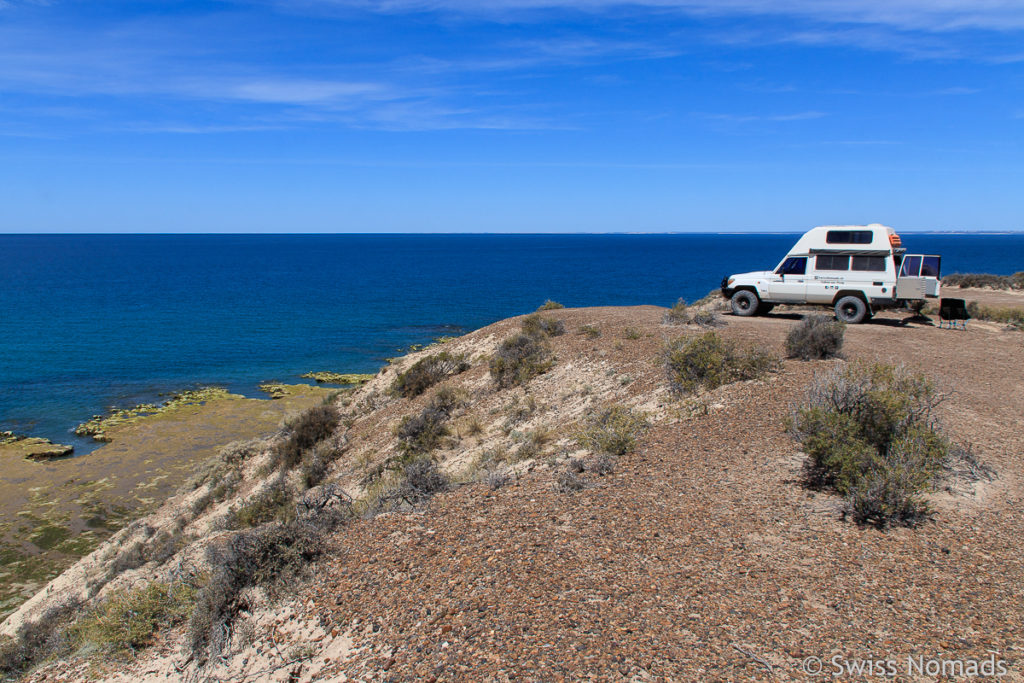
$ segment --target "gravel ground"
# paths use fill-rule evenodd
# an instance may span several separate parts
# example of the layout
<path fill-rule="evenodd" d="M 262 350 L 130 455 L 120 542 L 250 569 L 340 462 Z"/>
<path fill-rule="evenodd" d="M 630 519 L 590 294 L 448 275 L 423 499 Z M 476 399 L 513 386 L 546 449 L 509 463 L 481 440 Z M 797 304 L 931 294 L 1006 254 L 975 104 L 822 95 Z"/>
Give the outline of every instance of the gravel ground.
<path fill-rule="evenodd" d="M 423 513 L 388 516 L 351 525 L 338 538 L 339 550 L 308 594 L 324 622 L 352 634 L 359 652 L 336 670 L 359 680 L 807 680 L 804 658 L 819 657 L 829 675 L 834 655 L 849 661 L 894 659 L 899 678 L 913 679 L 906 656 L 930 660 L 1005 659 L 1011 680 L 1022 680 L 1024 569 L 1019 548 L 1024 522 L 1020 483 L 1024 336 L 981 323 L 965 333 L 901 323 L 897 314 L 847 329 L 846 357 L 891 360 L 923 369 L 953 392 L 943 410 L 951 435 L 972 442 L 983 460 L 998 469 L 999 479 L 966 494 L 938 493 L 934 519 L 917 529 L 863 529 L 841 518 L 834 495 L 807 491 L 798 484 L 800 455 L 783 428 L 786 415 L 813 375 L 835 361 L 809 363 L 786 361 L 783 372 L 766 381 L 729 386 L 714 392 L 712 412 L 654 428 L 610 476 L 589 477 L 590 487 L 577 493 L 556 493 L 551 472 L 540 470 L 494 493 L 479 483 L 439 497 Z M 570 328 L 584 320 L 608 328 L 628 322 L 650 336 L 626 345 L 605 334 L 588 349 L 560 347 L 560 361 L 574 353 L 605 352 L 619 362 L 647 370 L 638 385 L 662 381 L 654 357 L 661 339 L 676 332 L 659 324 L 655 309 L 592 309 L 562 313 Z M 781 314 L 759 319 L 731 319 L 723 334 L 778 351 L 795 315 Z"/>
<path fill-rule="evenodd" d="M 885 667 L 885 680 L 938 680 L 968 679 L 970 662 L 1002 661 L 1007 673 L 998 680 L 1024 681 L 1024 565 L 1018 545 L 1024 533 L 1021 466 L 1024 461 L 1024 335 L 990 323 L 972 323 L 967 332 L 942 330 L 890 313 L 846 330 L 845 360 L 810 362 L 790 360 L 766 379 L 729 385 L 690 401 L 670 397 L 659 357 L 666 340 L 701 329 L 662 325 L 663 307 L 552 310 L 568 332 L 552 339 L 556 366 L 528 385 L 538 409 L 519 429 L 550 427 L 554 433 L 542 457 L 520 464 L 512 483 L 496 490 L 473 482 L 434 497 L 426 508 L 347 523 L 330 541 L 332 552 L 315 566 L 313 581 L 288 591 L 287 608 L 263 608 L 258 619 L 307 625 L 283 637 L 276 627 L 233 656 L 219 680 L 374 681 L 616 681 L 859 680 L 864 675 L 836 671 L 833 664 Z M 936 513 L 920 527 L 880 530 L 844 520 L 837 496 L 804 488 L 800 482 L 802 455 L 785 430 L 786 419 L 816 373 L 855 359 L 902 363 L 933 376 L 950 395 L 940 411 L 949 436 L 972 444 L 980 459 L 999 472 L 995 481 L 951 486 L 930 496 Z M 437 454 L 452 473 L 488 444 L 510 438 L 501 427 L 514 396 L 526 400 L 521 389 L 497 391 L 487 377 L 486 357 L 520 322 L 513 318 L 472 333 L 445 348 L 472 356 L 475 366 L 446 383 L 467 388 L 470 404 L 457 423 L 481 422 L 479 436 L 458 436 Z M 654 424 L 609 475 L 584 474 L 584 490 L 559 493 L 554 482 L 574 447 L 569 436 L 584 413 L 614 402 L 647 409 Z M 347 433 L 352 447 L 334 475 L 352 482 L 362 467 L 394 452 L 394 425 L 430 400 L 385 398 L 393 368 L 362 389 L 349 410 L 364 406 Z M 721 335 L 781 354 L 786 334 L 801 314 L 780 311 L 763 318 L 722 317 Z M 130 665 L 105 671 L 119 680 L 179 680 L 173 664 L 180 638 L 168 633 L 151 651 Z M 77 680 L 87 673 L 88 662 L 44 666 L 36 680 Z M 304 661 L 266 658 L 293 648 L 312 649 Z M 584 324 L 599 329 L 598 337 L 578 332 Z"/>

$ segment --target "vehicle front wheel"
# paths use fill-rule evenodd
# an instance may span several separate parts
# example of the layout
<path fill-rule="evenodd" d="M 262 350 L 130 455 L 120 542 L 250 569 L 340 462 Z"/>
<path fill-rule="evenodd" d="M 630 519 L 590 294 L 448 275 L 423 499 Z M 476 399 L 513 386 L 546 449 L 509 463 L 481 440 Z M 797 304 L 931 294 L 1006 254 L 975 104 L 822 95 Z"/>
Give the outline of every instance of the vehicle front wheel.
<path fill-rule="evenodd" d="M 868 316 L 868 309 L 866 304 L 861 298 L 854 296 L 844 296 L 837 301 L 835 305 L 835 316 L 841 321 L 848 324 L 857 324 L 863 322 Z"/>
<path fill-rule="evenodd" d="M 748 290 L 741 290 L 734 293 L 731 299 L 731 307 L 734 315 L 745 317 L 753 316 L 757 313 L 760 301 L 756 294 Z"/>

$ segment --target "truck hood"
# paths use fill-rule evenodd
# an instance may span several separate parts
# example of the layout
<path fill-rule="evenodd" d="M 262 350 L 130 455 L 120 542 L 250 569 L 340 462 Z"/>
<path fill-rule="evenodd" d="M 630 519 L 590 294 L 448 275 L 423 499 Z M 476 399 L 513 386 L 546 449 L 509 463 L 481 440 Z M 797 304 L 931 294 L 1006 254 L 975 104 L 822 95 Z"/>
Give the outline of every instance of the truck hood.
<path fill-rule="evenodd" d="M 766 271 L 754 271 L 730 275 L 727 279 L 731 280 L 735 280 L 734 284 L 741 281 L 748 281 L 760 279 L 770 279 L 774 277 L 774 271 L 768 270 Z"/>

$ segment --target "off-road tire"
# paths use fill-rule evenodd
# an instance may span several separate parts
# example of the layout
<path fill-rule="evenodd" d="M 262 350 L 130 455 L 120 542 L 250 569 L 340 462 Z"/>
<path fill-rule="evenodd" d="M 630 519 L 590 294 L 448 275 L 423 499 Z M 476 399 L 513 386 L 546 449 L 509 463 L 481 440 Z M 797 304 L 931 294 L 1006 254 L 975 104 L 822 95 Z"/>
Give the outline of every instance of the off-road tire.
<path fill-rule="evenodd" d="M 749 317 L 756 314 L 761 303 L 758 297 L 755 293 L 748 290 L 739 290 L 732 295 L 731 300 L 731 308 L 734 315 L 745 317 Z"/>
<path fill-rule="evenodd" d="M 849 295 L 841 298 L 835 303 L 835 314 L 837 319 L 848 324 L 858 324 L 870 317 L 867 304 L 860 297 Z"/>

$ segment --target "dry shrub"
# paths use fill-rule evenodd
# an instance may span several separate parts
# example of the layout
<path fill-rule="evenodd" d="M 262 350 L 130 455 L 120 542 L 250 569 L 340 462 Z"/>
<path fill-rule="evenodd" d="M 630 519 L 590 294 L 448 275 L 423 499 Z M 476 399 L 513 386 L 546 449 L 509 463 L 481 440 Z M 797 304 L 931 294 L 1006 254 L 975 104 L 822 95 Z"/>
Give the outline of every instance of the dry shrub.
<path fill-rule="evenodd" d="M 226 627 L 242 609 L 252 608 L 243 597 L 248 587 L 260 585 L 270 588 L 282 581 L 302 576 L 314 560 L 324 553 L 327 534 L 346 518 L 346 514 L 325 512 L 317 515 L 299 517 L 287 524 L 275 523 L 235 533 L 207 548 L 207 561 L 210 568 L 206 582 L 197 591 L 187 630 L 186 649 L 200 661 L 219 655 L 227 644 L 230 632 Z"/>
<path fill-rule="evenodd" d="M 286 438 L 276 446 L 272 454 L 272 467 L 279 467 L 283 470 L 289 470 L 301 462 L 304 452 L 330 436 L 339 424 L 340 414 L 333 405 L 319 405 L 308 409 L 286 423 Z"/>
<path fill-rule="evenodd" d="M 504 428 L 506 432 L 510 431 L 517 425 L 529 419 L 539 408 L 537 401 L 532 395 L 526 395 L 522 399 L 517 395 L 504 409 L 506 417 Z"/>
<path fill-rule="evenodd" d="M 683 298 L 679 298 L 675 304 L 667 311 L 663 318 L 663 323 L 671 325 L 682 325 L 690 322 L 690 316 L 687 303 Z"/>
<path fill-rule="evenodd" d="M 492 490 L 496 490 L 502 488 L 510 483 L 513 478 L 512 472 L 506 467 L 499 465 L 486 469 L 481 478 L 481 481 Z"/>
<path fill-rule="evenodd" d="M 82 605 L 77 599 L 70 599 L 46 609 L 40 617 L 33 621 L 25 621 L 17 630 L 14 636 L 0 636 L 0 671 L 6 679 L 16 679 L 40 662 L 52 656 L 63 656 L 70 653 L 76 645 L 77 639 L 73 637 L 70 628 L 73 620 L 80 612 Z"/>
<path fill-rule="evenodd" d="M 536 310 L 541 311 L 552 310 L 556 310 L 565 308 L 562 304 L 555 301 L 548 299 Z"/>
<path fill-rule="evenodd" d="M 973 288 L 1014 289 L 1024 289 L 1024 270 L 1009 276 L 986 274 L 964 274 L 956 273 L 948 275 L 942 278 L 942 285 L 948 287 Z"/>
<path fill-rule="evenodd" d="M 692 323 L 701 327 L 708 328 L 712 328 L 721 326 L 725 324 L 719 315 L 711 309 L 702 309 L 695 312 L 692 318 Z"/>
<path fill-rule="evenodd" d="M 578 328 L 577 333 L 585 336 L 589 339 L 596 339 L 601 337 L 601 332 L 596 326 L 592 325 L 584 325 Z"/>
<path fill-rule="evenodd" d="M 428 407 L 417 414 L 404 417 L 398 426 L 396 434 L 400 451 L 408 455 L 426 454 L 437 448 L 449 433 L 447 426 L 449 416 L 444 410 Z"/>
<path fill-rule="evenodd" d="M 713 331 L 693 337 L 682 337 L 670 342 L 664 353 L 664 359 L 671 389 L 678 394 L 694 394 L 700 389 L 711 390 L 728 383 L 757 378 L 778 369 L 780 363 L 776 357 L 764 351 L 752 348 L 742 349 L 730 340 L 726 340 Z"/>
<path fill-rule="evenodd" d="M 1024 308 L 1001 306 L 991 306 L 981 305 L 972 300 L 967 307 L 968 313 L 975 319 L 1002 323 L 1020 330 L 1024 330 Z"/>
<path fill-rule="evenodd" d="M 810 315 L 803 318 L 798 324 L 791 328 L 787 336 L 785 344 L 788 357 L 804 360 L 816 360 L 839 357 L 844 342 L 845 324 L 828 316 L 822 315 Z"/>
<path fill-rule="evenodd" d="M 275 520 L 284 522 L 289 521 L 294 517 L 294 510 L 293 497 L 283 480 L 278 479 L 266 487 L 239 506 L 231 508 L 226 521 L 226 526 L 231 529 L 250 528 L 259 526 Z"/>
<path fill-rule="evenodd" d="M 547 371 L 552 365 L 551 352 L 547 345 L 537 337 L 522 333 L 511 336 L 503 341 L 490 361 L 490 374 L 499 387 L 508 387 L 524 384 L 534 377 Z"/>
<path fill-rule="evenodd" d="M 568 493 L 583 490 L 586 486 L 586 480 L 571 468 L 566 468 L 560 472 L 556 477 L 555 486 L 556 490 L 561 493 Z"/>
<path fill-rule="evenodd" d="M 122 656 L 132 654 L 152 643 L 157 632 L 184 621 L 194 608 L 196 589 L 192 582 L 187 581 L 163 582 L 156 581 L 112 595 L 105 602 L 74 625 L 72 630 L 81 645 L 88 645 L 106 653 Z"/>
<path fill-rule="evenodd" d="M 616 461 L 615 457 L 607 453 L 598 453 L 591 461 L 588 470 L 599 476 L 604 476 L 614 471 Z"/>
<path fill-rule="evenodd" d="M 420 457 L 406 464 L 402 473 L 402 477 L 393 497 L 414 506 L 424 502 L 437 493 L 445 491 L 450 487 L 450 479 L 437 466 L 436 462 L 431 457 Z"/>
<path fill-rule="evenodd" d="M 449 377 L 468 370 L 470 365 L 465 359 L 464 355 L 454 355 L 444 351 L 419 360 L 408 369 L 398 374 L 391 386 L 391 391 L 396 394 L 408 398 L 418 396 L 431 387 Z"/>
<path fill-rule="evenodd" d="M 311 488 L 318 485 L 326 478 L 331 464 L 339 458 L 347 447 L 347 439 L 343 438 L 332 437 L 321 442 L 308 451 L 304 456 L 300 467 L 301 479 L 305 488 Z"/>
<path fill-rule="evenodd" d="M 450 418 L 459 410 L 468 405 L 468 395 L 466 391 L 461 389 L 455 389 L 448 387 L 443 387 L 437 391 L 431 399 L 428 405 L 430 409 L 438 411 L 446 415 Z"/>
<path fill-rule="evenodd" d="M 603 409 L 588 419 L 575 437 L 580 446 L 596 453 L 605 453 L 613 455 L 623 455 L 635 449 L 637 438 L 649 427 L 645 416 L 621 405 L 613 405 Z"/>
<path fill-rule="evenodd" d="M 551 431 L 545 427 L 540 427 L 536 429 L 519 436 L 520 444 L 514 455 L 510 460 L 516 462 L 539 457 L 543 450 L 544 445 L 550 441 L 552 437 Z"/>

